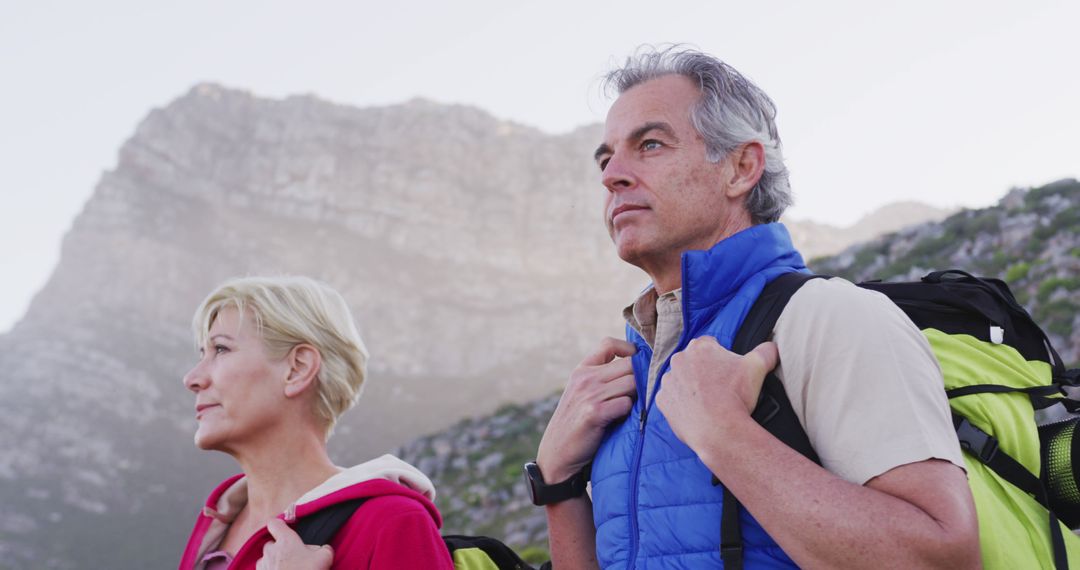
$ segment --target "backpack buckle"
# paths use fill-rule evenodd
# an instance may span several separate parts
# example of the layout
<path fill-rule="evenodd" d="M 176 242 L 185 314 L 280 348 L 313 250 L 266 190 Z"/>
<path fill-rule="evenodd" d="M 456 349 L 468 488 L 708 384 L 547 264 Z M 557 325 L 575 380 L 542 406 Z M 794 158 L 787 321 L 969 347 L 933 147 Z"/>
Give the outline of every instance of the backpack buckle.
<path fill-rule="evenodd" d="M 976 456 L 982 463 L 987 464 L 994 459 L 999 449 L 998 442 L 995 438 L 973 425 L 965 418 L 961 418 L 959 423 L 956 427 L 956 431 L 961 447 Z"/>
<path fill-rule="evenodd" d="M 740 568 L 743 563 L 743 547 L 741 543 L 733 545 L 720 545 L 720 551 L 721 559 L 725 567 Z"/>
<path fill-rule="evenodd" d="M 771 420 L 780 411 L 781 407 L 774 397 L 764 392 L 760 393 L 758 402 L 751 415 L 756 422 L 763 426 Z"/>

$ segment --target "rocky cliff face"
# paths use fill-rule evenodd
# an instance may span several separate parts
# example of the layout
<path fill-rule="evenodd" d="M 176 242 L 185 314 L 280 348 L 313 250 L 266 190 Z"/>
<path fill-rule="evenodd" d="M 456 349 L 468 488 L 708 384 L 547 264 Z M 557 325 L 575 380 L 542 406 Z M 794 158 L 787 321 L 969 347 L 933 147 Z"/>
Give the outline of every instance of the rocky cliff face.
<path fill-rule="evenodd" d="M 174 565 L 204 494 L 235 468 L 230 459 L 196 451 L 192 445 L 193 399 L 179 381 L 195 358 L 189 325 L 192 310 L 212 287 L 228 277 L 251 274 L 306 274 L 330 283 L 347 297 L 372 354 L 371 380 L 358 407 L 344 418 L 330 447 L 339 464 L 355 463 L 470 416 L 489 413 L 505 403 L 529 401 L 555 391 L 578 359 L 603 336 L 621 333 L 620 309 L 647 280 L 615 257 L 600 220 L 601 187 L 589 156 L 601 134 L 596 126 L 553 137 L 470 108 L 416 101 L 392 107 L 356 109 L 309 97 L 269 100 L 211 85 L 202 85 L 147 117 L 120 151 L 117 168 L 105 174 L 64 241 L 60 265 L 18 325 L 0 339 L 0 489 L 6 512 L 0 519 L 0 566 L 51 568 L 154 568 Z"/>

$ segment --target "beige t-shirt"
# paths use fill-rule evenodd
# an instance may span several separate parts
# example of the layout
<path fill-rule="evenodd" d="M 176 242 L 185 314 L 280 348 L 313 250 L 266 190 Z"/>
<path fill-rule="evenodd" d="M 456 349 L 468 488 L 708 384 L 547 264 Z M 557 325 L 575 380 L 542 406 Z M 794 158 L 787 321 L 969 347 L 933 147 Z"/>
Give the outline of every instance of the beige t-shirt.
<path fill-rule="evenodd" d="M 843 479 L 861 484 L 895 467 L 933 458 L 942 459 L 965 468 L 945 394 L 941 370 L 924 335 L 896 305 L 882 294 L 860 288 L 841 278 L 809 280 L 794 294 L 775 326 L 773 339 L 779 348 L 780 362 L 776 372 L 823 466 Z"/>
<path fill-rule="evenodd" d="M 898 466 L 933 458 L 946 460 L 964 468 L 962 456 L 952 423 L 939 366 L 924 336 L 897 306 L 880 293 L 862 289 L 842 279 L 811 279 L 793 296 L 778 320 L 773 337 L 779 349 L 780 363 L 776 371 L 796 413 L 824 467 L 845 480 L 861 484 Z M 649 374 L 650 388 L 658 367 L 678 341 L 682 330 L 681 311 L 677 310 L 681 297 L 676 294 L 663 303 L 664 312 L 658 320 L 657 310 L 662 304 L 651 289 L 623 312 L 628 322 L 655 348 Z M 675 315 L 679 324 L 659 325 L 665 314 L 668 321 Z"/>

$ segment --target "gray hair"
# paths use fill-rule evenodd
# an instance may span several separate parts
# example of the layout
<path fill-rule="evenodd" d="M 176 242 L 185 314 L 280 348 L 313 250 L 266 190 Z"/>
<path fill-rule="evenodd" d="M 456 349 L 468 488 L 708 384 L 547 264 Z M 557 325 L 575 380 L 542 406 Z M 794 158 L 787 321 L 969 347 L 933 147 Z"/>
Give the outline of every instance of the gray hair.
<path fill-rule="evenodd" d="M 691 112 L 691 123 L 706 142 L 706 159 L 716 163 L 745 143 L 755 141 L 763 144 L 765 160 L 764 172 L 746 200 L 746 208 L 755 224 L 775 222 L 792 202 L 788 171 L 784 163 L 780 139 L 775 123 L 776 107 L 768 95 L 732 67 L 714 57 L 696 50 L 675 46 L 659 49 L 646 46 L 627 59 L 623 66 L 608 73 L 604 79 L 604 86 L 621 94 L 637 85 L 656 78 L 674 74 L 687 77 L 700 87 L 701 98 Z"/>

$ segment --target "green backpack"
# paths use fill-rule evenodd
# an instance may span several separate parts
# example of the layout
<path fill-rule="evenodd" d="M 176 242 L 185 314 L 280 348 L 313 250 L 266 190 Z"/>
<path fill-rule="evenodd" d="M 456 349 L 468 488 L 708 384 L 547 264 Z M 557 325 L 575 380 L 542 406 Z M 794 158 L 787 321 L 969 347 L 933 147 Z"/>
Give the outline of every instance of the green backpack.
<path fill-rule="evenodd" d="M 1080 402 L 1066 397 L 1066 390 L 1080 385 L 1080 370 L 1067 370 L 1045 335 L 1015 299 L 1006 283 L 953 270 L 930 273 L 919 282 L 903 283 L 866 282 L 858 286 L 883 293 L 899 306 L 925 334 L 941 368 L 978 515 L 983 563 L 988 568 L 1068 568 L 1070 559 L 1080 568 L 1080 538 L 1069 529 L 1080 526 L 1080 491 L 1076 480 L 1080 469 L 1080 437 L 1075 437 L 1080 409 Z M 732 347 L 741 355 L 768 339 L 785 304 L 804 282 L 819 276 L 790 273 L 769 284 L 747 316 Z M 754 418 L 779 439 L 820 464 L 777 378 L 771 374 L 766 378 Z M 721 551 L 727 569 L 741 568 L 741 547 L 737 499 L 725 490 Z"/>
<path fill-rule="evenodd" d="M 532 566 L 525 562 L 510 548 L 499 540 L 483 536 L 444 535 L 443 539 L 451 555 L 456 570 L 535 570 Z M 328 543 L 366 499 L 355 499 L 333 505 L 300 519 L 294 529 L 306 545 L 323 545 Z M 550 563 L 545 563 L 539 570 L 550 570 Z"/>

